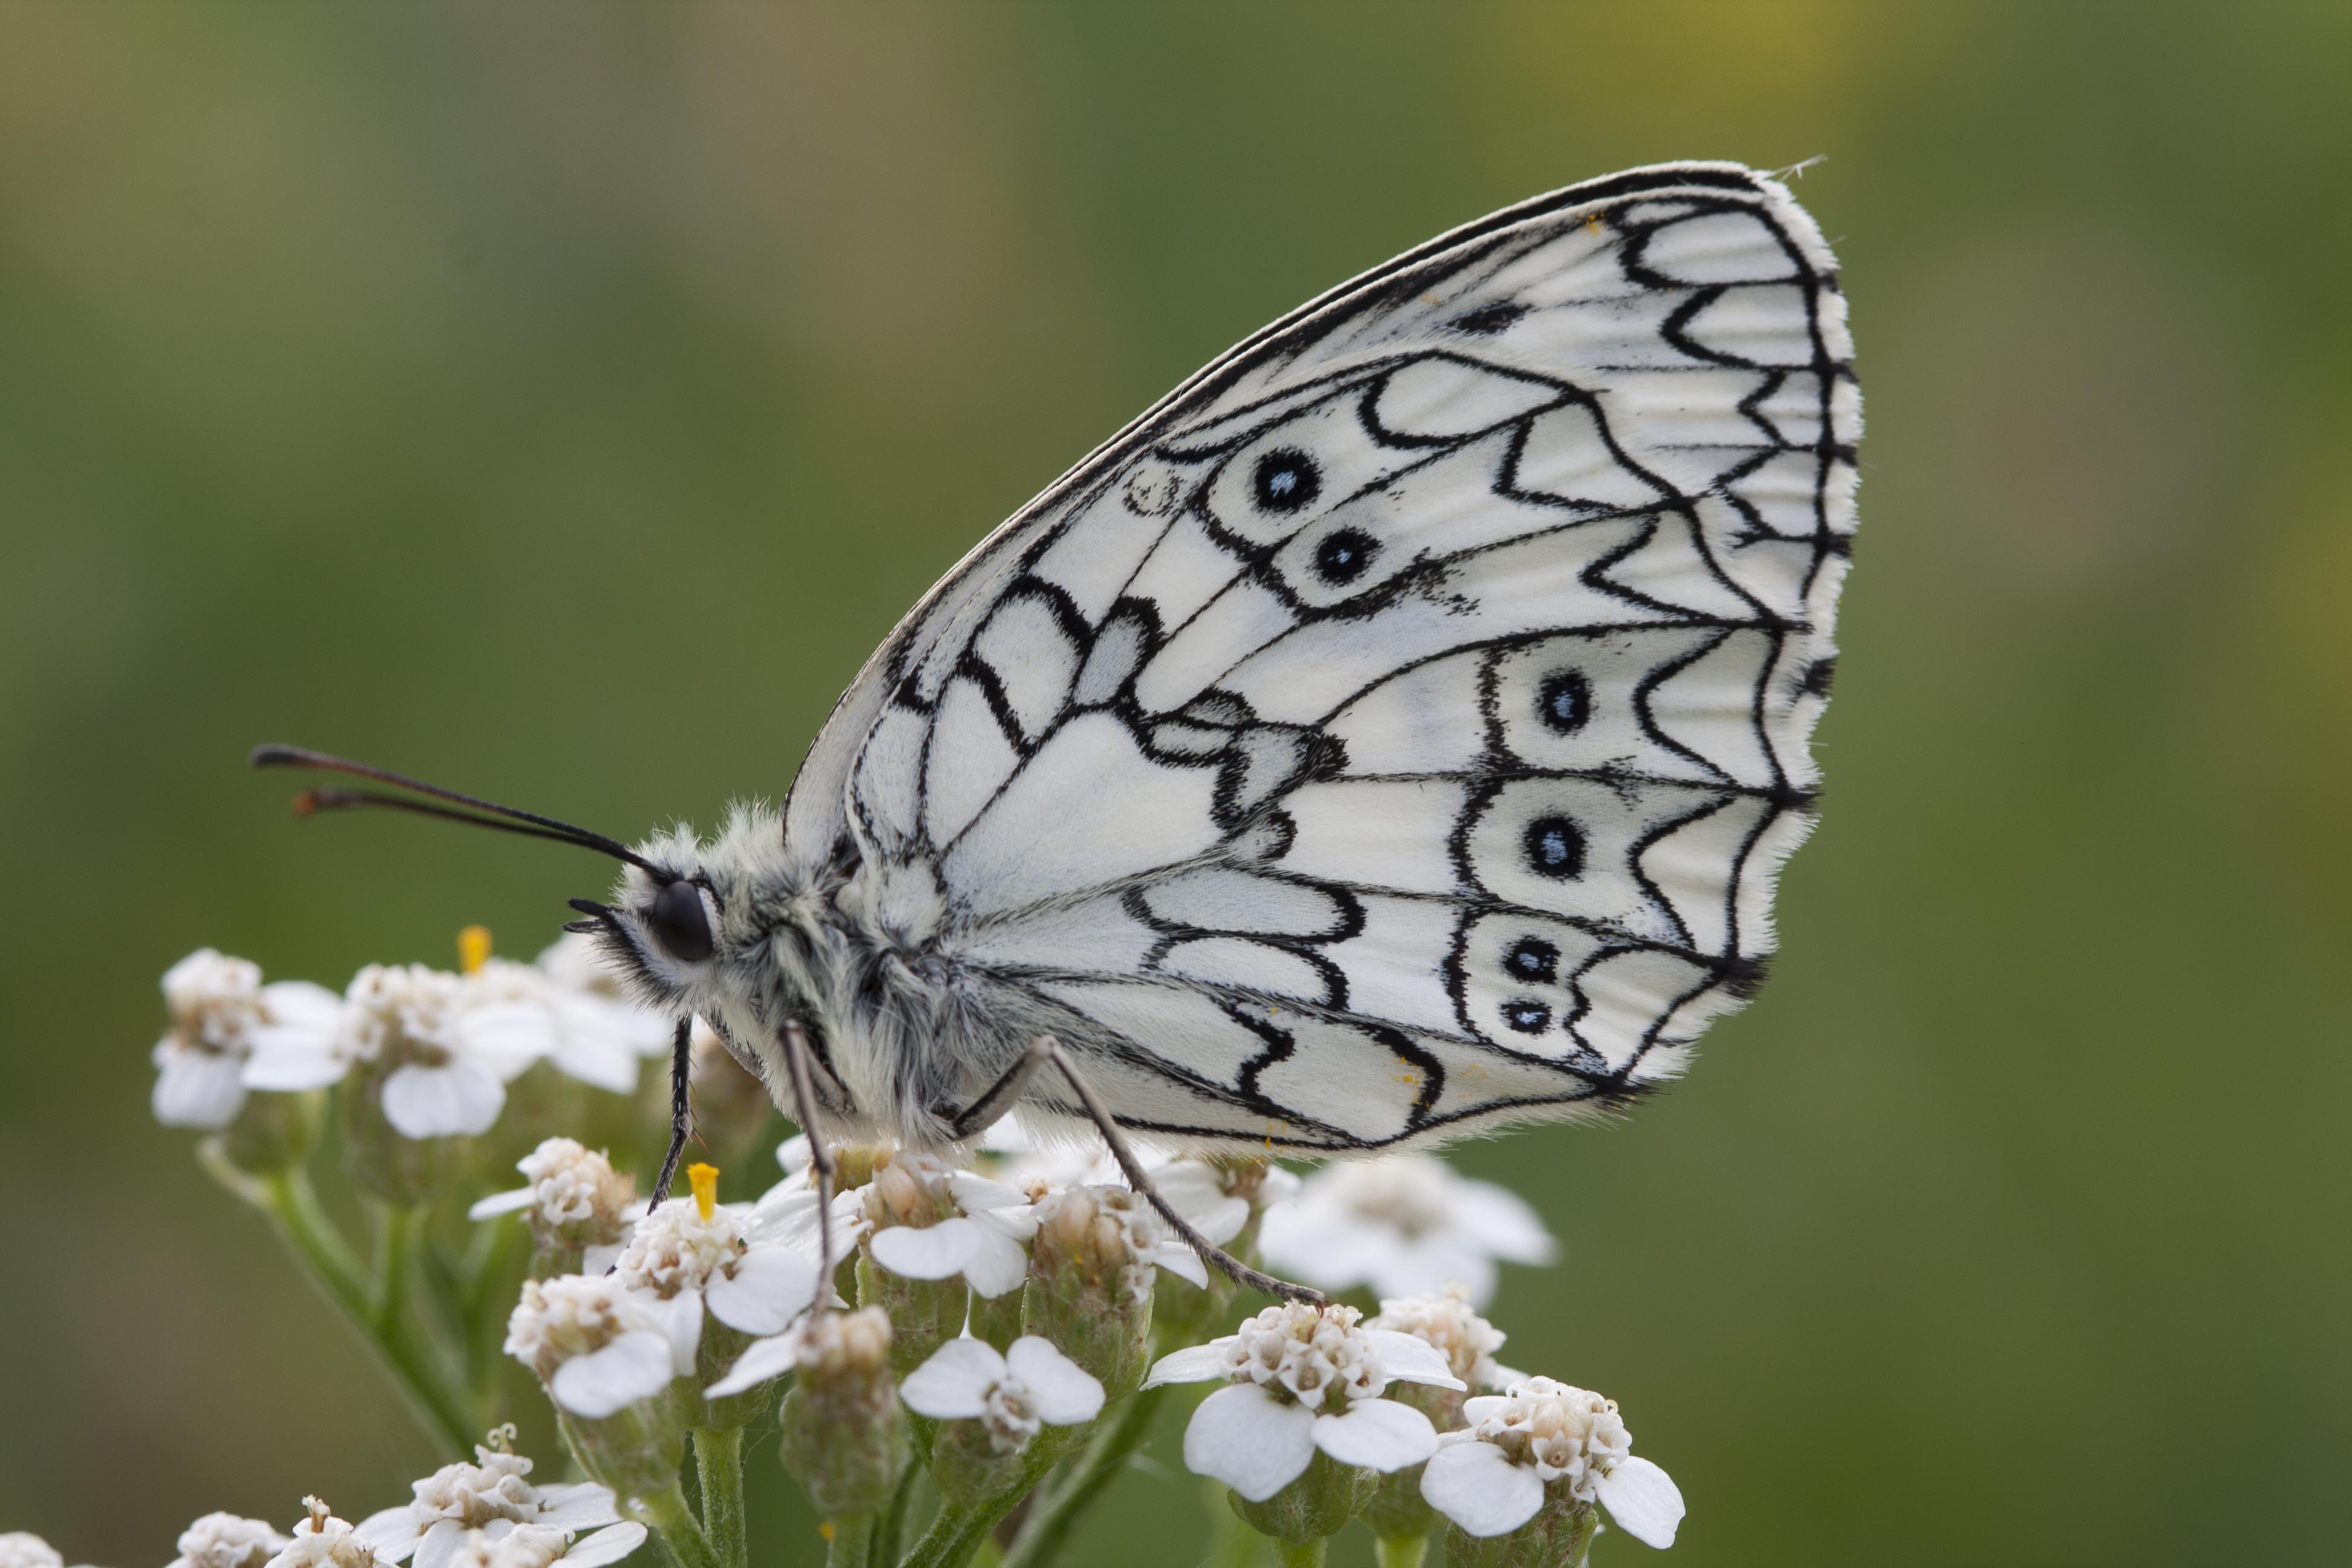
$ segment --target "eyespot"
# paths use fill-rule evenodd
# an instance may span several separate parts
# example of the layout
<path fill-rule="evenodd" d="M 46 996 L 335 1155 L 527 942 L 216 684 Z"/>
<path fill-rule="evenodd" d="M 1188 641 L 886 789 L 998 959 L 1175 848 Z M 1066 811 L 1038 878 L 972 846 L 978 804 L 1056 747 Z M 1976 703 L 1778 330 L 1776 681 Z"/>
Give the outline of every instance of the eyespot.
<path fill-rule="evenodd" d="M 1282 448 L 1266 454 L 1258 459 L 1253 473 L 1253 489 L 1255 500 L 1261 510 L 1279 513 L 1295 512 L 1312 502 L 1320 490 L 1319 474 L 1312 459 L 1297 449 Z"/>
<path fill-rule="evenodd" d="M 1538 699 L 1538 714 L 1543 723 L 1557 733 L 1569 734 L 1580 730 L 1590 718 L 1591 702 L 1591 687 L 1583 673 L 1567 669 L 1548 677 L 1540 687 Z"/>
<path fill-rule="evenodd" d="M 1318 573 L 1328 583 L 1345 585 L 1363 574 L 1379 552 L 1379 542 L 1364 531 L 1355 529 L 1340 529 L 1323 539 L 1316 551 L 1316 565 Z"/>
<path fill-rule="evenodd" d="M 1528 824 L 1524 833 L 1522 847 L 1530 868 L 1542 875 L 1562 879 L 1577 877 L 1582 872 L 1586 846 L 1581 831 L 1566 817 L 1554 816 L 1539 818 Z"/>
<path fill-rule="evenodd" d="M 659 890 L 643 915 L 647 926 L 667 953 L 681 963 L 697 963 L 710 959 L 716 948 L 699 887 L 680 879 L 668 883 Z"/>

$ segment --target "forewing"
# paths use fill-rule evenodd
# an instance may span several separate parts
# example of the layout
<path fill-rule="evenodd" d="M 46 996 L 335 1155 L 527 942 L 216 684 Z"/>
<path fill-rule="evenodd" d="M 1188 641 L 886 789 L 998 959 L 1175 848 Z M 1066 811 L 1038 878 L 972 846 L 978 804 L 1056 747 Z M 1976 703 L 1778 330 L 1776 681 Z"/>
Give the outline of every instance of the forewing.
<path fill-rule="evenodd" d="M 1637 171 L 1538 199 L 1445 236 L 1296 311 L 1202 371 L 1001 529 L 919 605 L 854 684 L 794 789 L 788 835 L 848 858 L 931 861 L 949 901 L 941 949 L 1085 1047 L 1118 1112 L 1139 1126 L 1305 1147 L 1366 1147 L 1608 1103 L 1678 1070 L 1698 1030 L 1750 992 L 1769 952 L 1774 874 L 1811 823 L 1809 735 L 1826 693 L 1835 598 L 1846 563 L 1860 413 L 1834 264 L 1812 223 L 1777 182 L 1726 164 Z"/>

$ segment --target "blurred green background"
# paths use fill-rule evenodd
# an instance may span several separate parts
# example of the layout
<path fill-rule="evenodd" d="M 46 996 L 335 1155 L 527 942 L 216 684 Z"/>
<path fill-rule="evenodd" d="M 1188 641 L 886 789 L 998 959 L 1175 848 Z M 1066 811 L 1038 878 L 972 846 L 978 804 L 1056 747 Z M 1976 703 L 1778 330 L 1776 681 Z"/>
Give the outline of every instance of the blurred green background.
<path fill-rule="evenodd" d="M 1284 308 L 1433 232 L 1544 187 L 1672 156 L 1826 162 L 1798 187 L 1844 259 L 1871 422 L 1839 693 L 1822 735 L 1828 816 L 1785 884 L 1783 959 L 1762 1003 L 1717 1028 L 1696 1075 L 1622 1128 L 1521 1134 L 1457 1156 L 1531 1195 L 1567 1243 L 1562 1267 L 1506 1278 L 1509 1360 L 1611 1393 L 1692 1504 L 1676 1564 L 2343 1563 L 2352 1434 L 2352 6 L 1652 0 L 1642 6 L 7 6 L 0 34 L 0 1527 L 39 1531 L 77 1562 L 160 1563 L 190 1517 L 218 1507 L 289 1521 L 312 1489 L 352 1517 L 401 1500 L 431 1453 L 320 1299 L 146 1110 L 161 970 L 207 942 L 336 986 L 367 960 L 450 960 L 452 932 L 478 919 L 527 954 L 605 870 L 544 847 L 382 820 L 290 825 L 284 783 L 242 770 L 249 742 L 285 738 L 355 753 L 629 834 L 782 786 L 835 693 L 903 608 L 994 521 L 1194 365 Z M 1203 1519 L 1191 1485 L 1129 1478 L 1079 1560 L 1190 1563 Z M 767 1438 L 754 1458 L 762 1557 L 798 1562 L 814 1546 Z"/>

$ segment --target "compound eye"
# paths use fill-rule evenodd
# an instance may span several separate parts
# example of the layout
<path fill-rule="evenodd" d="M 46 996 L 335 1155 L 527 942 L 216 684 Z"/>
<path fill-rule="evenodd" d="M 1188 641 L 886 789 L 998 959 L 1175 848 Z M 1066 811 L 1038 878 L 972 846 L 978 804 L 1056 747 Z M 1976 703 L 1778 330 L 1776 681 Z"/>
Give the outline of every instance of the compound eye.
<path fill-rule="evenodd" d="M 683 879 L 663 886 L 646 912 L 646 921 L 661 946 L 673 957 L 683 963 L 700 963 L 711 957 L 716 947 L 699 888 Z"/>

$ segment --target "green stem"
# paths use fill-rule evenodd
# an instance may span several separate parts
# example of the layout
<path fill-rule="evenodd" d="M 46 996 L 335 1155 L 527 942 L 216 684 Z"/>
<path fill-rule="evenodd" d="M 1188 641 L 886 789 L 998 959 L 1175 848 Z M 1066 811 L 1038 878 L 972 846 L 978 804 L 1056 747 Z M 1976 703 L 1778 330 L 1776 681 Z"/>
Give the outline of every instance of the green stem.
<path fill-rule="evenodd" d="M 875 1513 L 864 1512 L 833 1516 L 825 1521 L 827 1545 L 826 1568 L 868 1568 L 877 1532 L 877 1519 Z"/>
<path fill-rule="evenodd" d="M 910 1462 L 902 1469 L 894 1497 L 878 1524 L 869 1559 L 876 1568 L 893 1568 L 899 1559 L 900 1546 L 909 1528 L 924 1471 L 923 1466 Z"/>
<path fill-rule="evenodd" d="M 1163 1385 L 1131 1396 L 1120 1404 L 1109 1424 L 1099 1428 L 1073 1472 L 1054 1488 L 1024 1521 L 1004 1561 L 1004 1568 L 1037 1568 L 1054 1561 L 1080 1515 L 1094 1502 L 1144 1441 L 1161 1405 L 1175 1385 Z"/>
<path fill-rule="evenodd" d="M 403 1334 L 386 1334 L 384 1304 L 394 1300 L 390 1287 L 373 1279 L 319 1201 L 305 1172 L 299 1167 L 261 1177 L 257 1190 L 234 1183 L 231 1188 L 262 1206 L 298 1260 L 373 1346 L 406 1397 L 418 1422 L 457 1458 L 467 1455 L 479 1426 L 429 1363 L 420 1362 Z"/>
<path fill-rule="evenodd" d="M 747 1568 L 747 1549 L 742 1482 L 742 1427 L 723 1429 L 698 1428 L 692 1433 L 701 1495 L 703 1522 L 711 1549 L 721 1568 Z"/>
<path fill-rule="evenodd" d="M 1426 1553 L 1429 1539 L 1425 1536 L 1383 1536 L 1376 1537 L 1375 1553 L 1377 1568 L 1422 1568 Z"/>
<path fill-rule="evenodd" d="M 1280 1568 L 1322 1568 L 1328 1554 L 1328 1538 L 1318 1538 L 1302 1542 L 1277 1542 L 1276 1560 Z"/>
<path fill-rule="evenodd" d="M 368 1327 L 403 1377 L 425 1401 L 443 1436 L 454 1439 L 458 1456 L 464 1456 L 488 1423 L 453 1383 L 450 1373 L 452 1361 L 441 1336 L 421 1319 L 416 1310 L 415 1280 L 425 1239 L 426 1211 L 421 1206 L 383 1205 L 380 1208 L 378 1288 Z"/>
<path fill-rule="evenodd" d="M 962 1568 L 998 1523 L 1015 1508 L 1071 1447 L 1077 1434 L 1067 1428 L 1049 1428 L 1033 1439 L 1018 1468 L 1000 1489 L 970 1504 L 945 1500 L 928 1531 L 901 1562 L 898 1568 Z"/>
<path fill-rule="evenodd" d="M 675 1562 L 682 1568 L 721 1568 L 708 1538 L 687 1504 L 681 1490 L 674 1484 L 662 1493 L 629 1499 L 624 1509 L 655 1531 Z"/>

